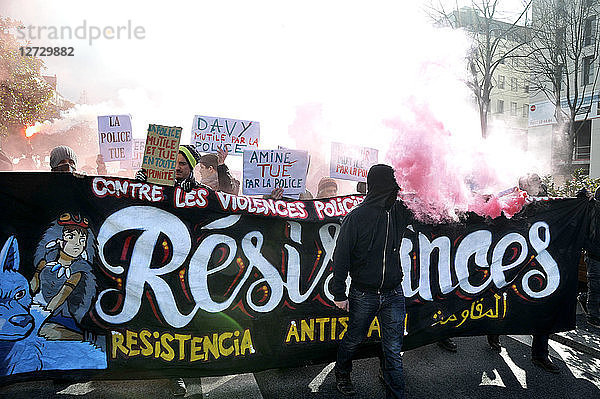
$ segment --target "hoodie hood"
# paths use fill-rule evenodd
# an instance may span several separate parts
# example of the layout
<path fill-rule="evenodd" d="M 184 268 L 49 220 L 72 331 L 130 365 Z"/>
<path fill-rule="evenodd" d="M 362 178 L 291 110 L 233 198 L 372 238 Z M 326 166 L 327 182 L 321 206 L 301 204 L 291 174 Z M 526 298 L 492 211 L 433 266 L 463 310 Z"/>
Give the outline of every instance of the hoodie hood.
<path fill-rule="evenodd" d="M 367 194 L 362 204 L 360 205 L 374 206 L 381 207 L 389 210 L 395 202 L 398 193 L 400 188 L 394 176 L 394 170 L 391 166 L 383 164 L 378 164 L 370 167 L 367 177 Z"/>

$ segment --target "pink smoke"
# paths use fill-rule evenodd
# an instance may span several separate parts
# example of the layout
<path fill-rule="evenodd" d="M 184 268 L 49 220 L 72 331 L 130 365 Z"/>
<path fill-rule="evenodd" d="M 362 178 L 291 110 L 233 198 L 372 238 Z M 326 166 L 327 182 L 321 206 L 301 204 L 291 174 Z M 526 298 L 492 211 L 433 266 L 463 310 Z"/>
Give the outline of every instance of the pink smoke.
<path fill-rule="evenodd" d="M 419 220 L 438 222 L 456 219 L 458 212 L 473 211 L 483 216 L 496 217 L 503 213 L 510 218 L 521 209 L 525 201 L 526 194 L 520 191 L 499 197 L 492 194 L 506 188 L 499 173 L 487 162 L 486 155 L 449 131 L 434 115 L 427 105 L 413 103 L 409 105 L 413 119 L 399 119 L 386 121 L 386 125 L 394 130 L 396 134 L 387 154 L 387 158 L 395 169 L 398 182 L 404 193 L 413 193 L 412 199 L 406 203 Z"/>

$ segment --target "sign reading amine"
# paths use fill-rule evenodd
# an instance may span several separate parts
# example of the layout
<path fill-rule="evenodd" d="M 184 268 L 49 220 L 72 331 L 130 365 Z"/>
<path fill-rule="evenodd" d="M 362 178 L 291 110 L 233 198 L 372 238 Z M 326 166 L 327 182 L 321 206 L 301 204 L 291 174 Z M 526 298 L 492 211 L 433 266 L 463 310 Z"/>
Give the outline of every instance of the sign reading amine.
<path fill-rule="evenodd" d="M 300 150 L 256 150 L 245 150 L 243 153 L 243 181 L 242 192 L 246 195 L 257 195 L 270 194 L 276 188 L 282 188 L 284 191 L 284 195 L 305 193 L 307 169 L 308 167 L 308 152 Z"/>
<path fill-rule="evenodd" d="M 223 148 L 231 155 L 242 156 L 245 149 L 254 149 L 258 148 L 260 132 L 260 122 L 205 116 L 194 115 L 191 138 L 191 144 L 195 147 L 198 152 L 211 153 L 217 153 L 217 148 Z"/>
<path fill-rule="evenodd" d="M 354 181 L 361 181 L 366 182 L 367 174 L 370 167 L 378 163 L 378 150 L 373 148 L 363 147 L 348 144 L 332 142 L 331 146 L 330 177 Z"/>
<path fill-rule="evenodd" d="M 132 159 L 132 136 L 131 119 L 129 115 L 109 115 L 105 116 L 98 116 L 99 150 L 105 162 L 116 161 L 124 161 Z"/>

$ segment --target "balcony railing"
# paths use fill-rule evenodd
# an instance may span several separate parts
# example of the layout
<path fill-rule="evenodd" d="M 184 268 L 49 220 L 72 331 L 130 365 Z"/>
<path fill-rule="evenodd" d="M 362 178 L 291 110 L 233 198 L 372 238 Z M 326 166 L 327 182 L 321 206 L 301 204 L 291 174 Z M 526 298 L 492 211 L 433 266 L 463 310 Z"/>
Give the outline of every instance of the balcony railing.
<path fill-rule="evenodd" d="M 576 146 L 574 150 L 574 155 L 573 160 L 577 161 L 578 160 L 589 160 L 590 158 L 590 154 L 591 146 Z"/>

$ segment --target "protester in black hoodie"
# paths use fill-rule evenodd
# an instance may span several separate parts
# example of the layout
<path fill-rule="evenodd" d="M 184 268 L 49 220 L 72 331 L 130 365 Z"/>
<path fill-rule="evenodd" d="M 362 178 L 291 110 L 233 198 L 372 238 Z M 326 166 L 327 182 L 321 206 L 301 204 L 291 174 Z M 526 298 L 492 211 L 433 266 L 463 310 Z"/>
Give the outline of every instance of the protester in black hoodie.
<path fill-rule="evenodd" d="M 383 374 L 387 398 L 404 398 L 404 382 L 402 366 L 401 349 L 404 327 L 405 309 L 404 298 L 401 285 L 402 275 L 400 264 L 399 251 L 403 233 L 406 227 L 409 213 L 404 204 L 396 199 L 399 187 L 394 177 L 394 171 L 390 166 L 380 164 L 372 167 L 368 172 L 367 183 L 368 191 L 363 203 L 350 212 L 343 221 L 333 256 L 334 272 L 331 290 L 337 307 L 350 312 L 348 329 L 339 345 L 335 370 L 337 389 L 345 395 L 354 395 L 355 391 L 350 378 L 353 355 L 365 336 L 374 317 L 378 316 L 381 329 L 381 337 L 384 357 Z M 346 279 L 349 273 L 352 280 L 348 297 L 346 295 Z"/>

